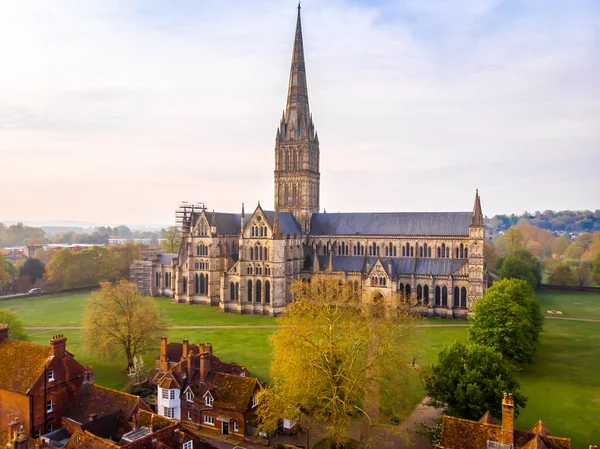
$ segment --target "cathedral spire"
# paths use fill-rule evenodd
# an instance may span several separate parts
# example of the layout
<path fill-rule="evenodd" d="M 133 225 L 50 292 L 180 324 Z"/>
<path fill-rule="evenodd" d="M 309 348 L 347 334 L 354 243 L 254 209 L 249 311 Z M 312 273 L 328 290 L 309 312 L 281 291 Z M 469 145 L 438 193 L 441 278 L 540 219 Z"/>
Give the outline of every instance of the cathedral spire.
<path fill-rule="evenodd" d="M 300 4 L 298 4 L 298 12 L 291 65 L 286 109 L 285 114 L 285 120 L 288 130 L 288 137 L 292 140 L 309 137 L 313 137 L 310 129 L 311 125 L 311 120 L 308 101 L 308 96 L 304 53 L 302 31 L 301 23 Z"/>
<path fill-rule="evenodd" d="M 474 206 L 472 214 L 472 217 L 470 225 L 473 226 L 484 226 L 483 217 L 478 189 L 477 188 Z"/>

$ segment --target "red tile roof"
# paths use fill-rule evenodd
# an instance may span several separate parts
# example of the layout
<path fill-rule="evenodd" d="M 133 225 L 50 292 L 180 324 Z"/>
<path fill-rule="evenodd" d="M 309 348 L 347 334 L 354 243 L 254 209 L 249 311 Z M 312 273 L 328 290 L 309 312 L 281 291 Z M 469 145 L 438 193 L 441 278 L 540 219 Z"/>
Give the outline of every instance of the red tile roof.
<path fill-rule="evenodd" d="M 0 389 L 4 389 L 26 394 L 43 372 L 46 364 L 52 355 L 52 349 L 48 346 L 44 346 L 34 343 L 9 339 L 4 339 L 0 341 L 0 377 Z"/>

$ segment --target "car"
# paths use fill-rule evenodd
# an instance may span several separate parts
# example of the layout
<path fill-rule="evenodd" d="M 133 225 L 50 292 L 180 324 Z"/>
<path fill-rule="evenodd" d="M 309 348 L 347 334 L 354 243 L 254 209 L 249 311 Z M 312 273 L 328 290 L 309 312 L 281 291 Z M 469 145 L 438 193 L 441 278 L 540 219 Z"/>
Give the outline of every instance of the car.
<path fill-rule="evenodd" d="M 41 295 L 43 292 L 44 291 L 40 288 L 31 288 L 27 293 L 27 295 L 34 296 Z"/>

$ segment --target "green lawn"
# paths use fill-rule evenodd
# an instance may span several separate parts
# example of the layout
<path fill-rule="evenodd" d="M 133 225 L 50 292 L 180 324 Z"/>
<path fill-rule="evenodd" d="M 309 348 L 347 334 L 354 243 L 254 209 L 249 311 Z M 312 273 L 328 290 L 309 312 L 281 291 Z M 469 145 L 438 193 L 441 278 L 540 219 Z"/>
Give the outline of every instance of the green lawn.
<path fill-rule="evenodd" d="M 520 375 L 524 394 L 530 399 L 517 421 L 518 428 L 528 430 L 541 418 L 554 435 L 573 438 L 573 448 L 597 444 L 599 433 L 596 419 L 600 414 L 600 323 L 546 320 L 541 349 L 534 365 L 524 368 Z M 168 334 L 170 341 L 211 342 L 216 354 L 226 361 L 234 361 L 245 366 L 261 380 L 268 380 L 271 354 L 267 339 L 275 329 L 184 329 L 170 330 Z M 27 326 L 80 326 L 87 292 L 77 294 L 45 296 L 0 302 L 0 307 L 15 310 Z M 156 298 L 157 304 L 171 320 L 173 325 L 274 325 L 274 318 L 219 313 L 217 308 L 174 304 L 167 298 Z M 600 319 L 600 294 L 569 292 L 543 292 L 539 295 L 543 310 L 550 309 L 562 310 L 566 317 Z M 68 337 L 68 348 L 82 364 L 93 364 L 98 384 L 121 389 L 128 379 L 124 370 L 126 360 L 100 360 L 86 355 L 82 350 L 81 331 L 60 331 Z M 467 341 L 467 329 L 463 327 L 433 327 L 418 328 L 415 349 L 416 364 L 425 365 L 434 361 L 437 353 L 443 346 L 458 340 Z M 30 331 L 30 337 L 33 341 L 46 344 L 55 331 Z M 410 390 L 411 400 L 418 402 L 423 394 L 416 372 Z M 445 324 L 453 321 L 437 319 L 420 322 L 424 324 Z M 147 366 L 154 367 L 156 352 L 145 358 Z"/>
<path fill-rule="evenodd" d="M 600 294 L 592 292 L 568 292 L 544 291 L 538 293 L 544 315 L 551 316 L 547 314 L 547 310 L 559 310 L 563 312 L 563 315 L 552 315 L 557 317 L 593 319 L 600 319 Z"/>

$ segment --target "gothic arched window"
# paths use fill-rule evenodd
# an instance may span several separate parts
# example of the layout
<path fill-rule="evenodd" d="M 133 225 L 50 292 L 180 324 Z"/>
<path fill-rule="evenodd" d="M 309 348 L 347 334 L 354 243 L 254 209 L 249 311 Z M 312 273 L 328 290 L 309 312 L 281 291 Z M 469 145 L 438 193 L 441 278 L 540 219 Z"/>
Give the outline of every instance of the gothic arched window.
<path fill-rule="evenodd" d="M 440 251 L 440 247 L 438 247 L 437 250 L 437 257 L 439 258 L 441 257 L 440 253 L 441 255 Z"/>
<path fill-rule="evenodd" d="M 234 301 L 235 299 L 235 286 L 234 282 L 231 282 L 230 287 L 230 301 Z"/>
<path fill-rule="evenodd" d="M 464 258 L 464 246 L 462 242 L 460 245 L 460 258 Z"/>
<path fill-rule="evenodd" d="M 441 290 L 439 286 L 436 286 L 435 289 L 435 306 L 440 306 L 441 304 Z"/>
<path fill-rule="evenodd" d="M 236 282 L 235 289 L 235 300 L 238 301 L 239 301 L 239 283 Z"/>
<path fill-rule="evenodd" d="M 261 302 L 262 298 L 262 285 L 260 280 L 257 280 L 256 283 L 256 297 L 255 301 L 257 302 Z"/>
<path fill-rule="evenodd" d="M 428 250 L 428 257 L 431 258 L 431 247 L 429 247 Z"/>
<path fill-rule="evenodd" d="M 448 290 L 446 286 L 443 286 L 442 291 L 442 305 L 443 307 L 447 307 L 448 303 L 447 304 L 448 294 Z"/>
<path fill-rule="evenodd" d="M 419 284 L 417 287 L 417 300 L 419 300 L 419 302 L 422 298 L 422 286 Z"/>
<path fill-rule="evenodd" d="M 459 299 L 460 291 L 458 286 L 457 285 L 454 289 L 453 298 L 453 306 L 454 308 L 458 308 L 459 306 Z"/>
<path fill-rule="evenodd" d="M 442 243 L 441 250 L 442 256 L 440 257 L 444 258 L 446 254 L 446 247 L 444 243 Z"/>
<path fill-rule="evenodd" d="M 450 249 L 448 246 L 446 249 L 446 258 L 450 258 Z"/>
<path fill-rule="evenodd" d="M 468 258 L 468 248 L 465 248 L 464 251 L 464 258 Z"/>
<path fill-rule="evenodd" d="M 248 280 L 247 287 L 247 300 L 248 302 L 252 302 L 252 286 L 253 288 L 252 281 L 250 280 Z"/>
<path fill-rule="evenodd" d="M 460 305 L 462 308 L 466 308 L 467 306 L 467 289 L 464 287 L 462 287 L 461 290 L 461 294 Z"/>
<path fill-rule="evenodd" d="M 405 296 L 408 298 L 410 298 L 411 294 L 411 288 L 410 284 L 406 284 L 405 289 Z"/>
<path fill-rule="evenodd" d="M 423 288 L 423 302 L 424 304 L 428 304 L 429 300 L 429 289 L 428 285 L 425 285 Z"/>
<path fill-rule="evenodd" d="M 271 296 L 270 287 L 270 281 L 267 280 L 265 283 L 265 303 L 269 304 L 270 302 L 270 294 Z"/>

